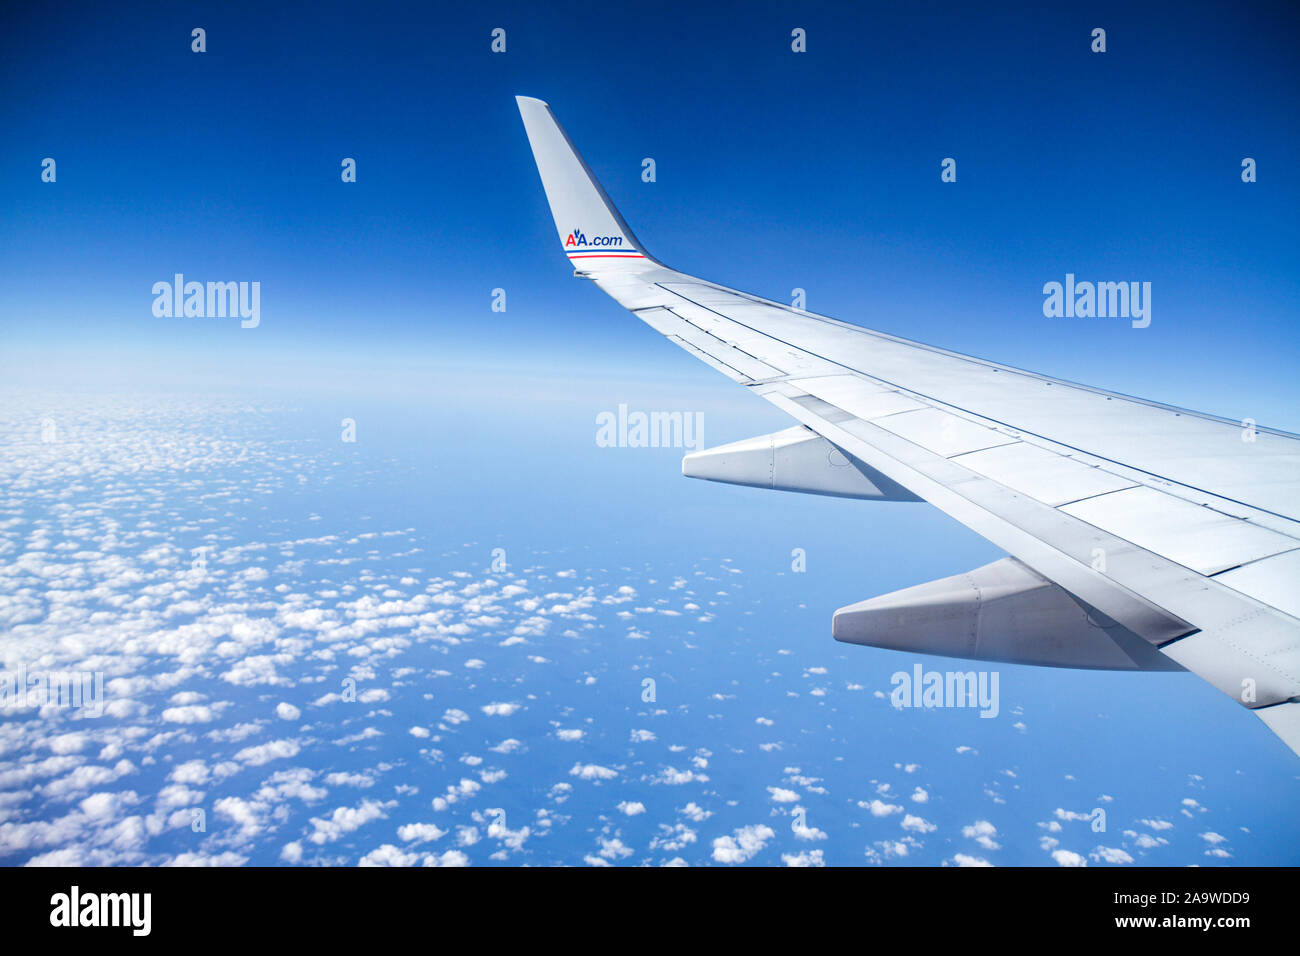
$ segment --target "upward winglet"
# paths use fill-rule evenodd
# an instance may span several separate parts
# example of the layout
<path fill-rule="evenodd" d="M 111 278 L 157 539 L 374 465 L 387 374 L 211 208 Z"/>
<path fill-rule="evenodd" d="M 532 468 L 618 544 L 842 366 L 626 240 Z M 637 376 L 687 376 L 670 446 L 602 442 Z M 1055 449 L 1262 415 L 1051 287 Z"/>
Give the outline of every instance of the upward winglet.
<path fill-rule="evenodd" d="M 564 251 L 579 273 L 639 271 L 660 264 L 646 253 L 543 100 L 517 95 L 518 106 Z"/>

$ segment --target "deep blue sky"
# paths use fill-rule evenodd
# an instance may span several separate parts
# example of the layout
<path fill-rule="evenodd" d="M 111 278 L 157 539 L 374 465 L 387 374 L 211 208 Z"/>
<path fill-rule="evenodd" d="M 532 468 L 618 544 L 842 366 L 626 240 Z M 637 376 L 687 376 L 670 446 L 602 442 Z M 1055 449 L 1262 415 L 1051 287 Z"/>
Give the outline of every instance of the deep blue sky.
<path fill-rule="evenodd" d="M 265 4 L 215 3 L 179 7 L 9 6 L 1 33 L 0 324 L 12 373 L 40 379 L 69 374 L 80 354 L 102 373 L 131 368 L 129 381 L 182 367 L 186 381 L 260 383 L 339 355 L 382 371 L 391 361 L 582 367 L 593 357 L 688 376 L 683 360 L 593 290 L 568 278 L 514 104 L 516 92 L 547 98 L 639 236 L 661 260 L 684 270 L 781 300 L 802 286 L 813 311 L 1070 378 L 1296 430 L 1293 395 L 1263 384 L 1293 377 L 1300 270 L 1296 16 L 1285 7 L 1095 4 L 1076 10 L 1017 5 L 986 9 L 720 3 L 673 14 L 633 5 L 586 16 L 529 3 L 454 10 L 406 4 L 313 4 L 296 13 Z M 150 286 L 180 270 L 190 278 L 261 281 L 263 325 L 154 318 Z M 1120 320 L 1044 319 L 1041 285 L 1064 276 L 1153 282 L 1153 326 L 1137 332 Z M 358 159 L 359 182 L 340 183 L 341 157 Z M 939 161 L 957 158 L 958 183 L 939 183 Z M 191 27 L 206 27 L 209 52 L 190 53 Z M 1089 52 L 1092 27 L 1108 29 L 1108 53 Z M 1240 182 L 1242 157 L 1259 161 L 1259 183 Z M 508 313 L 489 312 L 490 289 L 507 289 Z M 493 27 L 508 29 L 507 54 L 489 52 Z M 790 52 L 792 27 L 808 30 L 809 52 Z M 58 183 L 39 181 L 43 157 L 58 160 Z M 644 156 L 657 160 L 658 182 L 639 181 Z"/>

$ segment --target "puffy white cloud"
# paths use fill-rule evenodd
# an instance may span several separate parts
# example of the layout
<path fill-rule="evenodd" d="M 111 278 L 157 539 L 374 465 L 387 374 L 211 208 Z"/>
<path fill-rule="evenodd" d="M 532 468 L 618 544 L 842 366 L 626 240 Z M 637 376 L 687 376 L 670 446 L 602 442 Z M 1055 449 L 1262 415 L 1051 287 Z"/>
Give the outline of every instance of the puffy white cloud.
<path fill-rule="evenodd" d="M 210 777 L 210 771 L 202 759 L 194 759 L 181 764 L 175 767 L 168 778 L 175 782 L 185 784 L 204 785 Z"/>
<path fill-rule="evenodd" d="M 1052 851 L 1051 855 L 1053 859 L 1059 866 L 1066 867 L 1083 867 L 1087 866 L 1087 862 L 1085 858 L 1079 854 L 1069 850 L 1063 849 L 1057 849 Z"/>
<path fill-rule="evenodd" d="M 449 785 L 443 795 L 436 797 L 432 800 L 432 808 L 440 812 L 464 799 L 475 796 L 483 787 L 479 782 L 469 778 L 462 778 L 457 784 Z"/>
<path fill-rule="evenodd" d="M 79 753 L 87 746 L 89 738 L 85 733 L 74 732 L 57 735 L 49 739 L 48 744 L 51 751 L 56 754 L 68 754 Z"/>
<path fill-rule="evenodd" d="M 362 857 L 357 865 L 363 867 L 409 867 L 417 865 L 421 856 L 415 852 L 406 852 L 391 844 L 384 844 Z"/>
<path fill-rule="evenodd" d="M 1123 849 L 1098 846 L 1088 855 L 1092 860 L 1115 864 L 1126 864 L 1135 862 L 1133 857 Z"/>
<path fill-rule="evenodd" d="M 585 780 L 610 780 L 619 775 L 617 771 L 600 765 L 576 763 L 569 772 L 571 776 L 576 776 Z"/>
<path fill-rule="evenodd" d="M 825 867 L 823 852 L 820 848 L 795 854 L 784 853 L 781 858 L 787 867 Z"/>
<path fill-rule="evenodd" d="M 965 838 L 974 840 L 981 846 L 989 850 L 997 850 L 1001 848 L 994 838 L 997 836 L 997 829 L 992 823 L 986 820 L 979 820 L 972 824 L 962 828 L 962 834 Z"/>
<path fill-rule="evenodd" d="M 792 830 L 796 838 L 803 841 L 824 840 L 828 838 L 825 832 L 814 826 L 809 826 L 796 819 L 792 825 Z"/>
<path fill-rule="evenodd" d="M 717 862 L 731 864 L 747 862 L 766 846 L 766 842 L 774 837 L 774 831 L 768 826 L 760 824 L 743 827 L 735 830 L 733 835 L 719 837 L 713 840 L 712 858 Z"/>
<path fill-rule="evenodd" d="M 397 831 L 399 839 L 405 842 L 412 843 L 431 842 L 439 839 L 448 832 L 431 823 L 413 823 L 400 826 Z"/>
<path fill-rule="evenodd" d="M 228 796 L 214 802 L 214 809 L 217 815 L 230 820 L 240 828 L 242 838 L 250 838 L 259 834 L 264 825 L 264 807 L 257 802 L 248 800 L 237 796 Z"/>
<path fill-rule="evenodd" d="M 204 705 L 191 705 L 187 706 L 166 708 L 161 715 L 164 721 L 187 724 L 212 722 L 215 715 L 212 708 Z"/>
<path fill-rule="evenodd" d="M 358 807 L 339 806 L 326 818 L 312 817 L 310 822 L 314 830 L 307 839 L 319 845 L 335 841 L 341 837 L 358 829 L 368 823 L 386 817 L 386 810 L 396 805 L 395 801 L 387 803 L 365 799 Z"/>
<path fill-rule="evenodd" d="M 679 809 L 678 812 L 694 822 L 702 822 L 712 816 L 712 812 L 703 809 L 693 802 L 689 802 L 685 807 Z"/>
<path fill-rule="evenodd" d="M 668 766 L 663 768 L 650 782 L 675 786 L 684 785 L 693 782 L 708 782 L 708 776 L 693 770 L 679 770 L 672 766 Z"/>
<path fill-rule="evenodd" d="M 434 867 L 452 867 L 461 868 L 470 866 L 469 857 L 461 851 L 453 849 L 445 851 L 441 854 L 426 856 L 422 865 Z"/>
<path fill-rule="evenodd" d="M 296 741 L 287 739 L 278 739 L 267 743 L 244 748 L 235 754 L 235 759 L 240 762 L 252 766 L 261 766 L 274 760 L 295 757 L 300 751 L 300 746 Z"/>

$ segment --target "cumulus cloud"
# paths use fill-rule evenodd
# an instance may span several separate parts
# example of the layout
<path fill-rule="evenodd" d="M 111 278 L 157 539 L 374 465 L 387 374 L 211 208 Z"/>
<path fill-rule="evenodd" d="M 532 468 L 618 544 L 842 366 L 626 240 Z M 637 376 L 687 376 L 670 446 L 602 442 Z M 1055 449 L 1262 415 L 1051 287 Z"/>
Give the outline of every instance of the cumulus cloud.
<path fill-rule="evenodd" d="M 438 840 L 448 832 L 431 823 L 413 823 L 400 826 L 397 831 L 399 839 L 408 843 L 420 843 Z"/>
<path fill-rule="evenodd" d="M 594 764 L 585 764 L 577 763 L 569 770 L 570 776 L 576 776 L 584 780 L 609 780 L 619 776 L 617 771 L 606 767 Z"/>
<path fill-rule="evenodd" d="M 781 859 L 787 867 L 825 867 L 823 852 L 820 848 L 795 854 L 783 853 Z"/>
<path fill-rule="evenodd" d="M 287 739 L 279 739 L 267 743 L 244 748 L 235 754 L 235 760 L 251 766 L 261 766 L 274 760 L 295 757 L 300 751 L 300 746 L 296 741 Z"/>
<path fill-rule="evenodd" d="M 1099 846 L 1089 853 L 1091 860 L 1113 864 L 1125 864 L 1134 862 L 1133 857 L 1123 849 Z"/>
<path fill-rule="evenodd" d="M 962 834 L 965 838 L 974 840 L 981 846 L 988 850 L 997 850 L 1001 847 L 995 840 L 997 829 L 992 823 L 986 820 L 979 820 L 972 824 L 962 828 Z"/>
<path fill-rule="evenodd" d="M 733 835 L 724 836 L 714 839 L 712 846 L 712 857 L 715 862 L 732 864 L 747 862 L 763 849 L 768 841 L 774 837 L 775 833 L 769 826 L 759 824 L 743 827 L 735 830 Z"/>
<path fill-rule="evenodd" d="M 889 804 L 877 798 L 869 802 L 859 801 L 858 806 L 869 810 L 874 817 L 884 817 L 893 814 L 903 812 L 903 807 L 895 804 Z"/>
<path fill-rule="evenodd" d="M 335 841 L 344 836 L 375 820 L 386 817 L 386 810 L 396 805 L 395 801 L 385 802 L 366 800 L 356 807 L 339 806 L 327 818 L 314 817 L 309 819 L 314 831 L 307 837 L 311 842 L 321 845 Z"/>

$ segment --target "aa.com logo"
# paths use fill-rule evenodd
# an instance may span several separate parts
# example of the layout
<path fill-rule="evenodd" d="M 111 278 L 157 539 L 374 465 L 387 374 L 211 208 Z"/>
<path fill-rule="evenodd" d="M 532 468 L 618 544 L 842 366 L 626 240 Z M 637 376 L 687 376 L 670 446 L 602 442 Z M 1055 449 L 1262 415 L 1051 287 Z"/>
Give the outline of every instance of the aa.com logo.
<path fill-rule="evenodd" d="M 589 240 L 580 229 L 575 228 L 568 236 L 565 242 L 565 247 L 579 247 L 620 246 L 624 243 L 622 236 L 596 236 Z"/>

